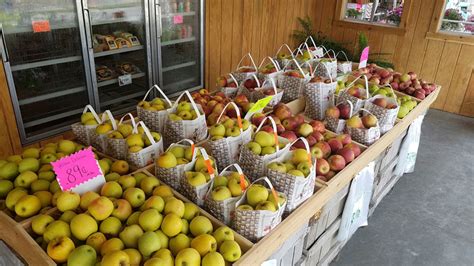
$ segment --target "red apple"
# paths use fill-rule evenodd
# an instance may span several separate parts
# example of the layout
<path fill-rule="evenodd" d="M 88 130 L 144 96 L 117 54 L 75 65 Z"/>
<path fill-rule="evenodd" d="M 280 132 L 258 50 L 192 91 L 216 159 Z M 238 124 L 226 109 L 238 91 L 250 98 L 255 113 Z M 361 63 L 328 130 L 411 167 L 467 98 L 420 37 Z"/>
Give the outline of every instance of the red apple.
<path fill-rule="evenodd" d="M 355 157 L 355 155 L 351 148 L 350 147 L 346 147 L 337 151 L 337 154 L 342 156 L 347 164 L 353 161 Z"/>
<path fill-rule="evenodd" d="M 323 157 L 326 158 L 328 158 L 330 156 L 331 152 L 331 147 L 328 143 L 324 141 L 320 141 L 313 146 L 316 147 L 320 148 L 323 153 Z"/>
<path fill-rule="evenodd" d="M 316 120 L 312 120 L 309 124 L 313 127 L 313 132 L 317 132 L 324 133 L 326 130 L 324 123 L 321 121 Z"/>
<path fill-rule="evenodd" d="M 295 141 L 298 137 L 296 135 L 293 131 L 285 131 L 282 133 L 278 135 L 280 136 L 287 139 L 291 142 Z"/>
<path fill-rule="evenodd" d="M 275 108 L 273 112 L 275 116 L 279 118 L 281 120 L 283 120 L 292 116 L 292 114 L 290 110 L 285 106 L 287 105 L 282 105 L 278 107 Z"/>
<path fill-rule="evenodd" d="M 256 113 L 252 116 L 251 120 L 252 124 L 257 125 L 255 126 L 259 126 L 265 118 L 266 116 L 264 114 L 260 113 Z"/>
<path fill-rule="evenodd" d="M 243 107 L 244 104 L 249 103 L 249 101 L 247 97 L 243 94 L 239 94 L 241 95 L 237 95 L 234 99 L 234 102 L 238 105 Z"/>
<path fill-rule="evenodd" d="M 414 91 L 413 96 L 417 98 L 422 100 L 425 99 L 425 94 L 424 90 L 415 90 L 415 93 Z"/>
<path fill-rule="evenodd" d="M 316 176 L 316 179 L 318 179 L 322 181 L 323 182 L 327 182 L 328 181 L 326 177 L 324 176 Z"/>
<path fill-rule="evenodd" d="M 343 157 L 340 155 L 332 155 L 328 158 L 328 162 L 330 166 L 331 170 L 335 171 L 339 171 L 343 169 L 345 167 L 346 163 L 344 157 Z"/>
<path fill-rule="evenodd" d="M 341 135 L 337 135 L 335 138 L 341 141 L 342 144 L 344 145 L 348 144 L 352 142 L 351 136 L 348 134 L 339 134 Z"/>
<path fill-rule="evenodd" d="M 324 158 L 324 154 L 322 150 L 320 150 L 322 149 L 316 146 L 314 146 L 310 149 L 312 157 L 317 158 L 315 159 L 320 159 Z"/>
<path fill-rule="evenodd" d="M 324 159 L 317 159 L 316 164 L 316 173 L 319 177 L 319 175 L 324 175 L 328 173 L 331 169 L 329 163 Z"/>
<path fill-rule="evenodd" d="M 340 113 L 339 108 L 335 106 L 331 106 L 326 109 L 325 114 L 326 117 L 330 117 L 335 119 L 339 119 L 340 115 Z"/>
<path fill-rule="evenodd" d="M 374 99 L 372 103 L 383 108 L 386 108 L 387 104 L 387 100 L 384 98 L 378 98 Z"/>
<path fill-rule="evenodd" d="M 358 157 L 359 156 L 361 152 L 360 148 L 357 144 L 353 143 L 348 143 L 350 144 L 346 144 L 343 148 L 350 148 L 353 152 L 355 157 Z"/>
<path fill-rule="evenodd" d="M 281 124 L 277 124 L 276 126 L 277 130 L 277 134 L 280 134 L 284 132 L 285 130 L 284 126 Z"/>
<path fill-rule="evenodd" d="M 340 112 L 340 118 L 343 119 L 349 119 L 350 117 L 351 109 L 351 105 L 350 107 L 349 103 L 342 103 L 338 105 L 338 108 Z"/>
<path fill-rule="evenodd" d="M 318 141 L 316 142 L 323 141 L 324 139 L 323 133 L 322 135 L 321 133 L 317 131 L 312 131 L 314 132 L 310 135 L 312 136 Z"/>
<path fill-rule="evenodd" d="M 296 129 L 298 126 L 298 124 L 295 118 L 293 117 L 289 117 L 291 118 L 287 118 L 282 121 L 282 125 L 284 126 L 286 130 L 296 130 Z"/>
<path fill-rule="evenodd" d="M 335 138 L 331 139 L 327 142 L 331 148 L 331 152 L 334 153 L 335 153 L 340 149 L 344 146 L 343 145 L 341 141 Z"/>
<path fill-rule="evenodd" d="M 269 125 L 266 125 L 264 126 L 259 130 L 264 131 L 265 131 L 269 133 L 274 133 L 274 131 L 273 127 Z"/>
<path fill-rule="evenodd" d="M 306 139 L 308 143 L 308 144 L 310 147 L 317 143 L 319 141 L 311 135 L 310 135 L 306 137 Z"/>
<path fill-rule="evenodd" d="M 331 170 L 331 171 L 328 172 L 325 176 L 328 181 L 330 181 L 336 174 L 336 172 Z"/>
<path fill-rule="evenodd" d="M 375 115 L 369 114 L 361 118 L 364 127 L 367 128 L 376 127 L 378 119 L 374 116 Z"/>
<path fill-rule="evenodd" d="M 298 126 L 304 123 L 304 116 L 303 114 L 299 114 L 294 117 L 298 125 Z"/>

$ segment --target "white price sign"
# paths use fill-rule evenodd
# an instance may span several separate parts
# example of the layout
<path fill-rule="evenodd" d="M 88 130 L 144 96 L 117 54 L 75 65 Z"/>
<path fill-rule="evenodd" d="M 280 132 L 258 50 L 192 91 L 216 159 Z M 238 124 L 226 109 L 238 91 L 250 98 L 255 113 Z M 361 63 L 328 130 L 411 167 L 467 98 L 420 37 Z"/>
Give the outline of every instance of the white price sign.
<path fill-rule="evenodd" d="M 128 85 L 132 83 L 132 75 L 130 74 L 124 74 L 126 75 L 119 76 L 118 79 L 119 86 L 123 86 Z"/>

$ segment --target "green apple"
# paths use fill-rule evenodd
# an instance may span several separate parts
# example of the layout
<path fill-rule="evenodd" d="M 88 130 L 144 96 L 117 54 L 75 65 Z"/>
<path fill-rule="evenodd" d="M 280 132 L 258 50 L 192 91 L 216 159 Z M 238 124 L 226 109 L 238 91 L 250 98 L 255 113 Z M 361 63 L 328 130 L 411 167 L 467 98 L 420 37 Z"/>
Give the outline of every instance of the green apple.
<path fill-rule="evenodd" d="M 250 125 L 250 122 L 246 119 L 242 119 L 242 128 L 244 131 L 248 129 Z"/>
<path fill-rule="evenodd" d="M 40 164 L 39 160 L 38 160 L 34 158 L 26 158 L 22 160 L 21 160 L 18 165 L 18 171 L 21 173 L 28 171 L 36 172 L 39 170 Z"/>
<path fill-rule="evenodd" d="M 169 147 L 171 148 L 167 151 L 170 152 L 177 158 L 184 158 L 185 148 L 181 146 L 175 145 L 171 147 Z"/>
<path fill-rule="evenodd" d="M 225 126 L 219 123 L 214 125 L 209 128 L 209 134 L 212 136 L 224 136 L 226 132 L 226 130 Z"/>
<path fill-rule="evenodd" d="M 141 206 L 145 201 L 146 198 L 143 190 L 138 188 L 127 188 L 123 194 L 123 198 L 124 198 L 130 203 L 133 208 L 137 208 Z"/>
<path fill-rule="evenodd" d="M 276 152 L 276 148 L 272 146 L 266 146 L 268 147 L 263 147 L 262 150 L 261 155 L 267 155 L 272 154 Z"/>
<path fill-rule="evenodd" d="M 226 129 L 226 133 L 225 136 L 228 137 L 236 137 L 240 135 L 241 134 L 240 129 L 238 126 L 233 126 L 235 127 L 231 127 Z"/>
<path fill-rule="evenodd" d="M 70 223 L 70 227 L 72 235 L 79 240 L 85 241 L 91 234 L 97 232 L 98 228 L 97 222 L 96 222 L 94 218 L 87 214 L 79 214 L 72 218 L 72 219 Z"/>
<path fill-rule="evenodd" d="M 241 195 L 243 192 L 241 184 L 240 176 L 239 178 L 234 178 L 230 179 L 228 183 L 228 187 L 232 195 L 232 197 L 236 197 Z M 245 187 L 248 187 L 248 182 L 249 181 L 245 180 Z"/>
<path fill-rule="evenodd" d="M 114 217 L 111 216 L 102 221 L 99 228 L 100 232 L 107 236 L 112 237 L 117 237 L 120 232 L 122 228 L 122 226 L 121 222 L 118 218 Z"/>
<path fill-rule="evenodd" d="M 73 218 L 77 215 L 74 211 L 68 210 L 61 214 L 61 217 L 60 215 L 59 220 L 61 220 L 69 224 Z"/>
<path fill-rule="evenodd" d="M 213 181 L 213 188 L 215 188 L 221 186 L 227 186 L 228 182 L 228 180 L 226 176 L 216 176 Z"/>
<path fill-rule="evenodd" d="M 138 173 L 134 173 L 133 176 L 136 180 L 136 184 L 140 184 L 141 180 L 146 177 L 149 176 L 142 172 L 136 172 Z"/>
<path fill-rule="evenodd" d="M 0 179 L 10 179 L 10 180 L 16 177 L 19 173 L 17 164 L 13 162 L 8 162 L 4 164 L 0 168 Z"/>
<path fill-rule="evenodd" d="M 269 201 L 273 203 L 276 208 L 277 208 L 279 203 L 280 207 L 281 205 L 282 207 L 286 200 L 286 196 L 282 193 L 277 193 L 277 198 L 275 201 L 275 198 L 271 192 L 266 200 Z M 278 203 L 276 202 L 277 199 Z"/>
<path fill-rule="evenodd" d="M 67 155 L 74 153 L 76 149 L 75 143 L 73 141 L 67 140 L 60 140 L 58 144 L 58 151 Z"/>
<path fill-rule="evenodd" d="M 103 159 L 102 159 L 98 161 L 100 168 L 103 174 L 106 175 L 109 173 L 110 169 L 110 164 L 106 161 Z"/>
<path fill-rule="evenodd" d="M 159 230 L 155 231 L 155 232 L 159 238 L 160 240 L 162 250 L 164 247 L 164 249 L 168 248 L 169 238 L 162 232 L 164 231 Z"/>
<path fill-rule="evenodd" d="M 289 169 L 288 174 L 300 177 L 305 177 L 304 173 L 302 171 L 295 169 L 291 170 L 290 171 Z"/>
<path fill-rule="evenodd" d="M 28 148 L 24 150 L 23 149 L 22 157 L 25 158 L 32 158 L 39 159 L 40 157 L 40 150 L 36 148 Z"/>
<path fill-rule="evenodd" d="M 146 231 L 143 235 L 142 234 L 138 240 L 138 248 L 140 252 L 144 257 L 148 257 L 153 253 L 157 251 L 161 248 L 161 243 L 159 237 L 154 233 L 156 232 L 149 231 L 147 233 Z"/>
<path fill-rule="evenodd" d="M 192 248 L 185 248 L 180 251 L 176 256 L 175 261 L 175 266 L 199 266 L 201 262 L 201 258 L 199 252 Z"/>
<path fill-rule="evenodd" d="M 112 173 L 106 174 L 105 177 L 106 182 L 113 181 L 118 181 L 120 177 L 120 174 L 113 172 Z M 107 166 L 108 168 L 108 165 Z"/>
<path fill-rule="evenodd" d="M 274 135 L 269 133 L 265 131 L 258 131 L 254 136 L 254 141 L 260 145 L 261 147 L 265 147 L 274 146 L 275 144 L 275 140 Z"/>
<path fill-rule="evenodd" d="M 217 246 L 220 246 L 224 240 L 234 240 L 234 234 L 232 230 L 232 229 L 227 226 L 221 226 L 214 231 L 213 235 L 216 240 L 217 244 Z"/>
<path fill-rule="evenodd" d="M 127 248 L 137 248 L 138 246 L 138 240 L 143 234 L 144 233 L 142 229 L 139 225 L 135 224 L 125 227 L 122 232 L 120 232 L 119 236 L 122 241 Z"/>
<path fill-rule="evenodd" d="M 257 205 L 255 209 L 258 210 L 268 210 L 274 212 L 276 211 L 275 205 L 270 201 L 263 201 L 258 204 Z"/>
<path fill-rule="evenodd" d="M 190 103 L 188 102 L 180 102 L 177 107 L 176 110 L 177 112 L 186 111 L 190 112 L 192 107 Z"/>
<path fill-rule="evenodd" d="M 285 173 L 286 173 L 286 167 L 284 163 L 278 162 L 274 162 L 270 163 L 267 167 L 267 168 L 278 172 Z"/>
<path fill-rule="evenodd" d="M 206 178 L 204 174 L 200 172 L 186 172 L 185 175 L 187 182 L 192 186 L 197 187 L 206 184 Z"/>
<path fill-rule="evenodd" d="M 238 205 L 237 209 L 243 211 L 249 211 L 254 210 L 253 207 L 247 204 L 244 204 L 239 206 Z"/>
<path fill-rule="evenodd" d="M 221 186 L 214 188 L 211 193 L 212 199 L 215 201 L 223 201 L 227 199 L 232 197 L 231 191 L 230 191 L 228 187 L 224 186 Z"/>
<path fill-rule="evenodd" d="M 160 185 L 160 183 L 158 179 L 156 177 L 152 176 L 148 176 L 148 177 L 143 178 L 140 183 L 140 188 L 144 191 L 147 196 L 151 195 L 154 188 Z"/>
<path fill-rule="evenodd" d="M 248 188 L 246 196 L 247 202 L 250 206 L 254 207 L 260 202 L 265 201 L 268 197 L 268 193 L 269 195 L 267 188 L 260 184 L 253 184 Z"/>
<path fill-rule="evenodd" d="M 44 172 L 39 172 L 38 175 L 38 179 L 45 180 L 51 182 L 56 178 L 54 177 L 56 177 L 54 172 L 52 171 L 42 171 Z"/>
<path fill-rule="evenodd" d="M 38 178 L 37 174 L 35 172 L 31 171 L 28 170 L 23 172 L 18 175 L 14 182 L 15 187 L 18 187 L 29 188 L 33 182 L 37 180 Z"/>
<path fill-rule="evenodd" d="M 170 239 L 169 242 L 169 248 L 172 253 L 172 254 L 176 256 L 180 250 L 187 248 L 189 248 L 191 243 L 191 239 L 185 234 L 181 233 L 176 236 Z"/>
<path fill-rule="evenodd" d="M 139 217 L 139 224 L 144 231 L 153 231 L 158 230 L 162 222 L 163 218 L 162 214 L 155 209 L 149 209 L 142 212 Z"/>
<path fill-rule="evenodd" d="M 285 162 L 284 164 L 288 173 L 289 170 L 293 170 L 296 169 L 295 165 L 293 163 L 289 162 Z"/>
<path fill-rule="evenodd" d="M 114 207 L 114 211 L 113 209 L 112 215 L 122 221 L 126 220 L 130 215 L 132 212 L 132 207 L 130 203 L 127 200 L 123 199 L 116 199 L 113 201 Z"/>
<path fill-rule="evenodd" d="M 301 171 L 304 175 L 305 177 L 308 176 L 311 170 L 311 167 L 308 161 L 303 161 L 305 162 L 300 162 L 297 166 L 297 170 Z"/>
<path fill-rule="evenodd" d="M 8 209 L 13 210 L 15 209 L 15 205 L 21 197 L 22 197 L 29 194 L 28 193 L 24 188 L 19 187 L 12 189 L 7 195 L 7 196 L 5 200 L 5 204 Z"/>
<path fill-rule="evenodd" d="M 197 236 L 203 234 L 212 234 L 213 230 L 213 226 L 211 222 L 208 217 L 202 216 L 196 216 L 196 217 L 192 219 L 189 227 L 191 232 L 193 236 Z"/>
<path fill-rule="evenodd" d="M 232 240 L 226 240 L 220 245 L 219 252 L 222 255 L 226 261 L 230 262 L 234 262 L 238 260 L 240 258 L 241 254 L 241 249 L 238 243 Z"/>
<path fill-rule="evenodd" d="M 15 164 L 19 164 L 22 159 L 21 155 L 12 155 L 7 157 L 7 161 L 17 163 Z"/>
<path fill-rule="evenodd" d="M 67 266 L 91 266 L 95 265 L 97 257 L 97 256 L 96 252 L 94 248 L 88 245 L 83 245 L 79 247 L 78 247 L 72 251 L 69 255 L 67 259 Z"/>
<path fill-rule="evenodd" d="M 13 182 L 12 182 L 9 180 L 0 180 L 0 199 L 2 199 L 6 198 L 7 194 L 12 190 L 13 190 L 14 186 Z"/>
<path fill-rule="evenodd" d="M 53 222 L 54 222 L 54 218 L 49 215 L 45 214 L 39 214 L 32 218 L 31 223 L 31 227 L 34 233 L 41 236 L 42 235 L 43 235 L 46 230 L 47 226 Z"/>
<path fill-rule="evenodd" d="M 256 142 L 252 142 L 252 141 L 248 143 L 247 142 L 246 146 L 251 152 L 257 155 L 260 155 L 262 151 L 262 147 Z"/>
<path fill-rule="evenodd" d="M 126 225 L 138 224 L 139 217 L 142 212 L 141 211 L 138 211 L 134 212 L 127 218 Z"/>

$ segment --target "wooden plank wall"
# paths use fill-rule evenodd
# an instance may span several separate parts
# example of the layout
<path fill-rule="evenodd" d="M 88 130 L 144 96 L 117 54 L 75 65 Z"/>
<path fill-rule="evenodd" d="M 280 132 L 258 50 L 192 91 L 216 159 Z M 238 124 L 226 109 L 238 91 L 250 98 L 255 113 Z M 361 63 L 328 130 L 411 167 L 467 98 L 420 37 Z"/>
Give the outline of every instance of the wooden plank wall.
<path fill-rule="evenodd" d="M 235 68 L 242 55 L 250 51 L 258 62 L 268 55 L 273 55 L 281 44 L 286 42 L 293 48 L 295 44 L 290 35 L 293 30 L 299 27 L 296 17 L 310 16 L 315 29 L 337 41 L 343 42 L 351 51 L 355 49 L 359 31 L 346 27 L 332 26 L 337 0 L 296 0 L 292 1 L 272 0 L 207 0 L 206 29 L 207 34 L 205 84 L 210 89 L 215 89 L 215 81 L 218 76 L 229 72 Z M 474 117 L 474 59 L 474 45 L 436 40 L 426 39 L 425 35 L 429 28 L 436 0 L 416 0 L 413 4 L 405 36 L 380 32 L 376 30 L 370 31 L 364 31 L 368 38 L 372 53 L 390 53 L 385 57 L 394 63 L 398 71 L 416 71 L 422 78 L 439 84 L 444 88 L 432 108 Z"/>

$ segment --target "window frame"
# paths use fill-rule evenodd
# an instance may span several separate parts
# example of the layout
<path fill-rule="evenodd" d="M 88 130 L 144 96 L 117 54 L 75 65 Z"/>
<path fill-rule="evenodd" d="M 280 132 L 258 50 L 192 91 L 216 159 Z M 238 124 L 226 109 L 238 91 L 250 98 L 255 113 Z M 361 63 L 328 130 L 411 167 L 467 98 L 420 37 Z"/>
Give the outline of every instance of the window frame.
<path fill-rule="evenodd" d="M 377 31 L 400 35 L 404 35 L 407 29 L 408 19 L 409 18 L 413 0 L 405 0 L 404 8 L 400 22 L 401 23 L 397 26 L 379 23 L 359 21 L 355 20 L 351 20 L 345 19 L 346 8 L 348 0 L 337 0 L 333 25 L 341 27 L 347 27 L 359 30 Z"/>
<path fill-rule="evenodd" d="M 474 45 L 474 35 L 470 35 L 461 33 L 445 31 L 441 31 L 442 17 L 443 19 L 445 11 L 444 8 L 447 0 L 436 0 L 432 18 L 430 24 L 429 30 L 426 34 L 426 39 L 441 40 L 448 42 L 467 44 Z"/>

